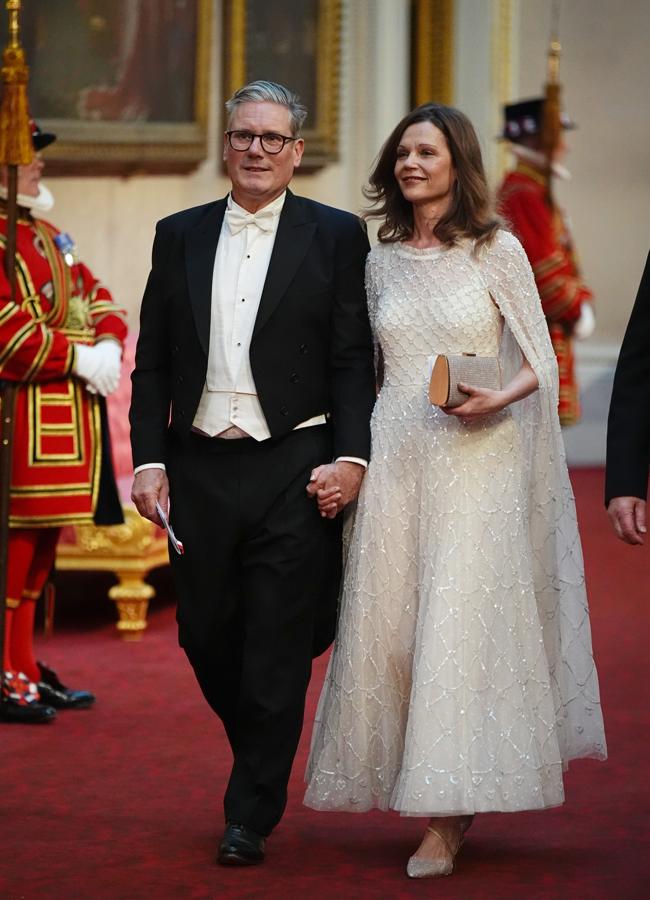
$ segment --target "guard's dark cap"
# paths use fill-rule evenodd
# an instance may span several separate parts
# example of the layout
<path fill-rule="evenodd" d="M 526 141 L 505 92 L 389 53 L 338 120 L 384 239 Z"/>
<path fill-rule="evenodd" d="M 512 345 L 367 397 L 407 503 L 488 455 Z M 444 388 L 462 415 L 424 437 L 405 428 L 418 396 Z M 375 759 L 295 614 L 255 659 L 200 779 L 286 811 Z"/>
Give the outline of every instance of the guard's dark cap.
<path fill-rule="evenodd" d="M 33 146 L 36 151 L 40 151 L 52 143 L 56 140 L 56 135 L 53 133 L 43 132 L 34 120 L 30 120 L 30 124 Z"/>
<path fill-rule="evenodd" d="M 525 137 L 539 134 L 542 128 L 544 105 L 544 98 L 532 98 L 504 106 L 504 128 L 499 137 L 515 143 L 520 141 Z M 562 129 L 572 129 L 576 127 L 575 123 L 565 113 L 561 113 L 560 118 Z"/>

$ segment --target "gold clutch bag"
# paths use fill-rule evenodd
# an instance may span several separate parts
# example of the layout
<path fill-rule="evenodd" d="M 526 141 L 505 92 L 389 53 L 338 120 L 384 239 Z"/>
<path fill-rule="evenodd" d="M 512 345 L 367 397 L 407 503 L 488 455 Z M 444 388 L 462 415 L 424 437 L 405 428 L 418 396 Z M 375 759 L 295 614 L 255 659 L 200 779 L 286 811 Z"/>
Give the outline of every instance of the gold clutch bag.
<path fill-rule="evenodd" d="M 501 389 L 501 375 L 498 358 L 478 356 L 474 353 L 464 353 L 460 355 L 438 355 L 433 367 L 429 387 L 429 398 L 431 403 L 438 406 L 454 407 L 461 406 L 469 397 L 458 389 L 459 382 L 478 387 L 497 390 Z"/>

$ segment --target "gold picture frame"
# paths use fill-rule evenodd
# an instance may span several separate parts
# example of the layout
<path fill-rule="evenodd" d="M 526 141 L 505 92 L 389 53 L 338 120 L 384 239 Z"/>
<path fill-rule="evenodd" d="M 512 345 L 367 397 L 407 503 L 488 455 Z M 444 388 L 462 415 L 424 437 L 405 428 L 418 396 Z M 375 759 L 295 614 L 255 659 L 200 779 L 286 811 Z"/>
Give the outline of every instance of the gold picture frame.
<path fill-rule="evenodd" d="M 308 109 L 308 115 L 302 135 L 306 141 L 302 169 L 313 170 L 338 159 L 339 147 L 339 106 L 342 0 L 304 0 L 298 5 L 292 0 L 223 0 L 224 21 L 223 84 L 224 102 L 240 87 L 256 78 L 281 82 L 298 93 Z"/>
<path fill-rule="evenodd" d="M 22 20 L 23 41 L 30 67 L 30 110 L 42 130 L 56 133 L 57 141 L 45 150 L 49 174 L 132 174 L 140 171 L 165 173 L 189 171 L 207 156 L 208 87 L 213 0 L 157 0 L 156 4 L 103 0 L 56 0 L 37 0 L 25 5 Z"/>

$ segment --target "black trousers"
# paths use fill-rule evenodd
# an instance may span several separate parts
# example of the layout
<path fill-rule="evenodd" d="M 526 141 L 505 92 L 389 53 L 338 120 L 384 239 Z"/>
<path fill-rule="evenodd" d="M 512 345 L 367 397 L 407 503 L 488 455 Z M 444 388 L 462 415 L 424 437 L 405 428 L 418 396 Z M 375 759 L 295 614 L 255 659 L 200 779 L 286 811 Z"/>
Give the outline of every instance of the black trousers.
<path fill-rule="evenodd" d="M 322 519 L 305 490 L 312 468 L 331 459 L 331 440 L 328 426 L 315 426 L 296 431 L 281 439 L 264 441 L 211 439 L 194 435 L 174 448 L 169 469 L 172 525 L 186 548 L 182 558 L 170 550 L 178 595 L 179 639 L 193 667 L 205 698 L 223 722 L 235 758 L 224 800 L 225 820 L 245 825 L 266 836 L 279 821 L 286 805 L 288 779 L 303 724 L 305 694 L 310 676 L 312 657 L 329 645 L 334 634 L 341 561 L 340 521 Z"/>

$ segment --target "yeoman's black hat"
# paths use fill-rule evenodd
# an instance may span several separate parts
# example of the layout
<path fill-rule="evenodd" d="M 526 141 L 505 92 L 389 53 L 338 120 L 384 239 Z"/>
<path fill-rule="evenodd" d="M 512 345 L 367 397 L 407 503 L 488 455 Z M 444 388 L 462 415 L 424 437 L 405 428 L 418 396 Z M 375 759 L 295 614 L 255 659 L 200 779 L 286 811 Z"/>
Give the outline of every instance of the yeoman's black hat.
<path fill-rule="evenodd" d="M 33 146 L 36 151 L 40 151 L 55 141 L 58 137 L 53 133 L 43 132 L 34 120 L 30 120 L 30 124 Z"/>
<path fill-rule="evenodd" d="M 521 141 L 522 138 L 539 134 L 542 128 L 544 109 L 544 98 L 534 98 L 504 105 L 504 128 L 499 137 L 515 143 Z M 576 127 L 575 123 L 565 113 L 561 113 L 560 120 L 563 129 L 572 129 Z"/>

